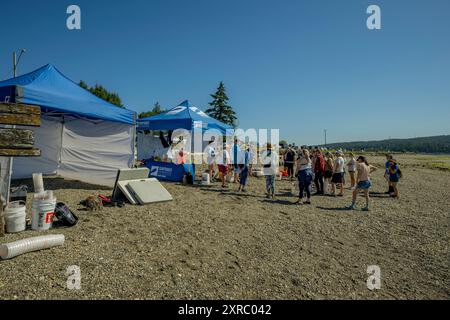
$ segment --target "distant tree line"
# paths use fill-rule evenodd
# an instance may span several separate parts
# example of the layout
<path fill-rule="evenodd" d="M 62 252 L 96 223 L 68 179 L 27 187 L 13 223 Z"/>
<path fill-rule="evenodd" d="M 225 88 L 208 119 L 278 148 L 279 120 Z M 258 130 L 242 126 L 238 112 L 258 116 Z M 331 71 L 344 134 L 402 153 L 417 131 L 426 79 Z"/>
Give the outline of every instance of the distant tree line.
<path fill-rule="evenodd" d="M 116 93 L 110 92 L 102 86 L 98 84 L 97 83 L 94 87 L 90 87 L 83 81 L 79 81 L 79 86 L 86 90 L 87 90 L 98 97 L 110 103 L 119 107 L 123 108 L 123 105 L 121 100 L 118 94 Z"/>
<path fill-rule="evenodd" d="M 161 107 L 158 101 L 154 105 L 154 106 L 150 111 L 139 113 L 138 118 L 141 119 L 149 117 L 165 112 L 166 110 L 161 108 Z"/>
<path fill-rule="evenodd" d="M 211 94 L 212 100 L 209 104 L 209 108 L 204 112 L 213 118 L 234 127 L 236 126 L 237 117 L 235 112 L 232 107 L 228 103 L 229 99 L 227 95 L 224 83 L 220 82 L 215 94 Z M 94 87 L 89 87 L 84 81 L 80 81 L 79 86 L 100 98 L 117 106 L 123 108 L 122 102 L 118 94 L 113 92 L 110 92 L 105 88 L 97 83 Z M 162 109 L 158 101 L 156 102 L 152 109 L 148 111 L 140 113 L 138 116 L 140 119 L 156 115 L 166 111 L 167 110 Z"/>
<path fill-rule="evenodd" d="M 441 136 L 437 136 L 406 139 L 391 139 L 379 141 L 363 141 L 326 144 L 329 149 L 341 149 L 358 151 L 362 150 L 367 151 L 380 151 L 403 152 L 426 153 L 450 153 L 450 135 L 443 135 Z"/>

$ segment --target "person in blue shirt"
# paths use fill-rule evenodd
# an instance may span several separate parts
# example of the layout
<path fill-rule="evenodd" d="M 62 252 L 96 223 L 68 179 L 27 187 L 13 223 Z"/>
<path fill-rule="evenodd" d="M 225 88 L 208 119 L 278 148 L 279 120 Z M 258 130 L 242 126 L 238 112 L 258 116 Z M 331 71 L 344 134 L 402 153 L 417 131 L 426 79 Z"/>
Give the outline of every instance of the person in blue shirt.
<path fill-rule="evenodd" d="M 394 159 L 392 158 L 394 157 L 390 154 L 386 154 L 385 172 L 385 179 L 387 180 L 389 188 L 387 192 L 384 193 L 387 194 L 392 194 L 394 191 L 393 187 L 391 186 L 389 170 L 390 166 L 390 160 Z"/>
<path fill-rule="evenodd" d="M 243 163 L 239 164 L 240 172 L 240 184 L 238 190 L 238 192 L 246 192 L 245 188 L 247 181 L 247 180 L 249 173 L 250 150 L 248 147 L 244 152 L 243 158 Z"/>
<path fill-rule="evenodd" d="M 399 181 L 401 174 L 397 161 L 393 158 L 389 160 L 389 166 L 388 170 L 389 176 L 389 184 L 393 191 L 390 195 L 390 196 L 394 198 L 398 198 L 399 197 L 399 193 L 397 185 Z"/>
<path fill-rule="evenodd" d="M 238 166 L 240 162 L 242 162 L 239 158 L 241 151 L 241 150 L 238 144 L 238 140 L 236 137 L 234 140 L 234 145 L 233 143 L 231 151 L 232 159 L 232 164 L 234 168 L 234 179 L 233 183 L 237 183 L 238 181 L 240 171 Z"/>

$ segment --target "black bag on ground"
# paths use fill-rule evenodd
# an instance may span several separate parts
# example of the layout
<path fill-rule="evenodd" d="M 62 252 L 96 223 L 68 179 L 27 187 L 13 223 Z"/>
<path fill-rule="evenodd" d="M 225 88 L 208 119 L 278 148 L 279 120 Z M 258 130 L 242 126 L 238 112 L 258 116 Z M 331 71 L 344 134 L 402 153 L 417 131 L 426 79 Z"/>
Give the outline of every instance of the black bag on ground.
<path fill-rule="evenodd" d="M 55 215 L 60 222 L 65 226 L 74 226 L 76 225 L 78 221 L 78 217 L 73 213 L 65 203 L 61 202 L 60 202 L 56 204 L 55 211 Z"/>
<path fill-rule="evenodd" d="M 183 179 L 183 183 L 185 184 L 192 185 L 194 184 L 194 178 L 192 174 L 190 172 L 186 172 L 184 175 Z"/>

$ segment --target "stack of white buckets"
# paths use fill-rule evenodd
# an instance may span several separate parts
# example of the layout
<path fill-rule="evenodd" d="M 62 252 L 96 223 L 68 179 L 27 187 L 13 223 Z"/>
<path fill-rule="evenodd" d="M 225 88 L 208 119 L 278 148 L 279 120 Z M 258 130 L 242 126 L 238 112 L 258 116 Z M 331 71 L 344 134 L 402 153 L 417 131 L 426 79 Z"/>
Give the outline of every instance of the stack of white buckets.
<path fill-rule="evenodd" d="M 35 192 L 32 205 L 32 213 L 31 226 L 32 230 L 42 231 L 49 230 L 52 225 L 56 203 L 56 199 L 54 196 L 52 191 L 45 191 L 44 188 L 42 173 L 34 174 L 33 175 L 34 190 Z M 6 232 L 11 233 L 15 233 L 23 231 L 26 229 L 26 207 L 24 202 L 21 201 L 9 203 L 4 212 L 4 215 L 6 227 Z"/>

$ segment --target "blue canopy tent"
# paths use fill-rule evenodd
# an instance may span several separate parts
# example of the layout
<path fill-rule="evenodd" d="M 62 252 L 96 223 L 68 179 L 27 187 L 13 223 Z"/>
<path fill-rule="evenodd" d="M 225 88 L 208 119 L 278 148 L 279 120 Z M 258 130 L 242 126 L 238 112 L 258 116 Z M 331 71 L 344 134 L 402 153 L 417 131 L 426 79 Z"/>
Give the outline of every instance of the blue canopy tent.
<path fill-rule="evenodd" d="M 175 131 L 182 129 L 189 131 L 191 137 L 193 132 L 201 129 L 203 134 L 205 131 L 210 130 L 219 135 L 228 135 L 232 134 L 232 127 L 217 120 L 212 118 L 194 106 L 187 100 L 175 107 L 165 112 L 154 116 L 138 120 L 137 131 L 147 131 L 154 130 L 167 131 L 171 130 Z M 195 166 L 187 164 L 181 166 L 177 166 L 171 163 L 162 163 L 148 159 L 156 155 L 158 151 L 164 153 L 168 150 L 161 150 L 161 143 L 157 137 L 152 136 L 148 136 L 138 133 L 138 159 L 145 160 L 146 166 L 150 168 L 150 175 L 162 179 L 174 181 L 181 181 L 185 172 L 189 172 L 195 177 Z M 181 148 L 193 151 L 194 140 L 191 140 L 192 145 L 188 144 Z M 202 143 L 207 143 L 203 140 Z"/>
<path fill-rule="evenodd" d="M 186 100 L 176 107 L 165 112 L 151 117 L 140 119 L 137 121 L 138 125 L 137 130 L 173 130 L 180 129 L 193 130 L 201 127 L 203 130 L 216 129 L 222 134 L 226 134 L 228 130 L 232 130 L 232 127 L 217 120 L 209 116 L 205 113 L 192 105 L 188 100 Z"/>
<path fill-rule="evenodd" d="M 99 98 L 81 87 L 68 78 L 52 65 L 48 64 L 30 73 L 4 81 L 0 81 L 0 101 L 8 100 L 12 103 L 14 102 L 41 106 L 43 112 L 57 112 L 78 117 L 84 117 L 96 120 L 103 120 L 133 125 L 135 122 L 135 112 L 123 108 L 119 108 L 106 101 Z"/>
<path fill-rule="evenodd" d="M 35 158 L 18 158 L 14 161 L 13 178 L 29 178 L 33 172 L 41 172 L 45 174 L 58 174 L 64 177 L 75 179 L 86 182 L 104 185 L 113 185 L 118 168 L 129 167 L 134 160 L 135 112 L 114 105 L 99 98 L 69 79 L 52 65 L 47 65 L 32 72 L 19 77 L 0 82 L 0 102 L 31 104 L 41 106 L 42 116 L 41 127 L 34 129 L 37 148 L 41 149 L 41 157 Z"/>

